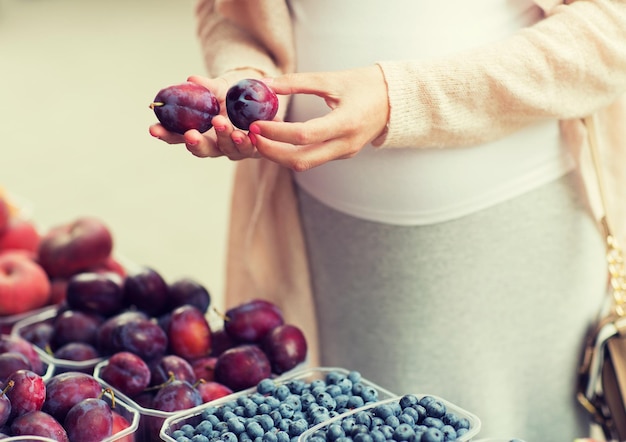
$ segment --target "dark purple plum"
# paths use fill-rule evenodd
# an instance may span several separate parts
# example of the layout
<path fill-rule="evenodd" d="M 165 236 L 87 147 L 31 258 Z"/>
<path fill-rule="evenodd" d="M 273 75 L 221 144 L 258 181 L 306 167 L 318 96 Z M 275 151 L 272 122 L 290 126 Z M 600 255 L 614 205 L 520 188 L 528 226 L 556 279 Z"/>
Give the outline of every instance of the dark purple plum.
<path fill-rule="evenodd" d="M 77 342 L 84 342 L 92 345 L 96 345 L 97 339 L 97 332 L 104 320 L 100 315 L 93 313 L 89 313 L 76 310 L 66 310 L 56 316 L 53 325 L 53 331 L 50 344 L 53 350 L 54 350 L 68 343 Z"/>
<path fill-rule="evenodd" d="M 5 390 L 0 390 L 0 428 L 2 428 L 8 421 L 11 414 L 11 404 L 10 400 L 6 394 L 5 395 L 5 391 L 13 387 L 13 382 L 5 387 L 4 386 Z"/>
<path fill-rule="evenodd" d="M 118 274 L 113 272 L 82 272 L 71 277 L 68 282 L 66 292 L 66 302 L 71 309 L 89 312 L 97 313 L 104 316 L 111 316 L 121 311 L 125 305 L 124 304 L 123 278 Z"/>
<path fill-rule="evenodd" d="M 63 422 L 68 412 L 74 405 L 87 398 L 97 398 L 101 396 L 103 389 L 99 382 L 92 375 L 79 372 L 64 372 L 66 373 L 57 374 L 50 378 L 46 383 L 46 399 L 43 405 L 42 411 L 48 413 L 60 422 Z"/>
<path fill-rule="evenodd" d="M 113 433 L 113 416 L 112 411 L 108 403 L 99 398 L 87 398 L 74 405 L 68 412 L 64 420 L 63 425 L 71 442 L 96 442 L 104 440 L 110 437 Z"/>
<path fill-rule="evenodd" d="M 263 379 L 271 376 L 271 364 L 266 354 L 257 345 L 249 344 L 243 344 L 225 351 L 218 357 L 215 367 L 214 376 L 216 381 L 228 387 L 234 391 L 239 391 L 254 386 Z"/>
<path fill-rule="evenodd" d="M 132 353 L 123 351 L 116 353 L 110 357 L 106 364 L 100 370 L 99 377 L 108 384 L 131 398 L 140 394 L 150 384 L 151 378 L 150 368 L 144 360 L 138 356 Z"/>
<path fill-rule="evenodd" d="M 210 355 L 216 357 L 218 356 L 228 349 L 235 346 L 239 343 L 225 331 L 224 327 L 212 331 L 212 338 L 211 351 Z"/>
<path fill-rule="evenodd" d="M 14 372 L 21 369 L 32 370 L 30 362 L 26 356 L 20 353 L 16 352 L 8 352 L 0 354 L 0 383 L 2 383 Z"/>
<path fill-rule="evenodd" d="M 161 124 L 169 131 L 182 134 L 191 129 L 196 129 L 201 132 L 209 130 L 212 126 L 211 119 L 220 113 L 219 101 L 211 91 L 200 85 L 190 82 L 170 86 L 160 90 L 150 105 Z"/>
<path fill-rule="evenodd" d="M 14 335 L 0 334 L 0 354 L 8 352 L 17 352 L 22 354 L 27 357 L 31 365 L 33 371 L 38 374 L 43 375 L 45 370 L 44 364 L 36 350 L 33 344 L 20 336 Z"/>
<path fill-rule="evenodd" d="M 92 360 L 100 357 L 100 355 L 96 348 L 91 344 L 80 342 L 70 342 L 58 348 L 53 352 L 53 356 L 58 359 L 78 362 Z"/>
<path fill-rule="evenodd" d="M 53 332 L 52 320 L 48 320 L 29 325 L 20 330 L 19 335 L 34 345 L 41 349 L 46 349 L 50 343 Z"/>
<path fill-rule="evenodd" d="M 214 375 L 215 365 L 217 361 L 217 357 L 213 356 L 207 356 L 202 358 L 194 359 L 191 363 L 192 369 L 193 369 L 196 380 L 213 381 L 214 379 Z"/>
<path fill-rule="evenodd" d="M 112 335 L 112 344 L 115 351 L 127 351 L 138 355 L 146 361 L 152 361 L 165 355 L 168 345 L 168 337 L 164 330 L 159 326 L 157 322 L 149 319 L 134 319 L 123 324 L 115 329 Z"/>
<path fill-rule="evenodd" d="M 279 104 L 277 96 L 264 82 L 254 79 L 244 79 L 230 87 L 226 95 L 226 105 L 228 117 L 233 124 L 240 129 L 244 130 L 248 130 L 251 123 L 258 120 L 271 120 L 276 116 Z"/>
<path fill-rule="evenodd" d="M 203 312 L 190 304 L 186 304 L 173 310 L 168 323 L 168 329 L 167 333 L 169 344 L 169 349 L 171 353 L 189 360 L 209 355 L 211 348 L 211 332 L 209 324 Z"/>
<path fill-rule="evenodd" d="M 281 374 L 292 369 L 301 363 L 305 361 L 307 354 L 307 342 L 301 329 L 294 325 L 288 324 L 284 324 L 275 328 L 268 333 L 263 340 L 262 347 L 271 362 L 273 374 Z"/>
<path fill-rule="evenodd" d="M 168 309 L 172 310 L 182 305 L 191 304 L 203 312 L 207 312 L 211 302 L 210 294 L 206 288 L 196 280 L 188 277 L 184 277 L 177 280 L 169 285 Z"/>
<path fill-rule="evenodd" d="M 11 432 L 13 436 L 36 436 L 45 437 L 60 442 L 70 442 L 66 432 L 61 423 L 49 414 L 42 411 L 34 411 L 15 418 L 11 424 Z"/>
<path fill-rule="evenodd" d="M 169 293 L 169 289 L 168 285 L 162 276 L 156 270 L 149 267 L 144 267 L 128 275 L 125 279 L 123 289 L 127 302 L 142 311 L 151 316 L 157 316 L 167 312 L 167 300 Z"/>
<path fill-rule="evenodd" d="M 160 388 L 153 399 L 152 404 L 152 408 L 162 411 L 170 412 L 188 409 L 202 404 L 202 398 L 199 392 L 193 385 L 186 381 L 180 380 L 173 380 Z"/>
<path fill-rule="evenodd" d="M 109 355 L 117 351 L 117 349 L 113 341 L 113 336 L 115 336 L 119 327 L 132 320 L 139 319 L 146 320 L 150 318 L 143 312 L 136 310 L 130 310 L 118 314 L 105 320 L 99 328 L 97 332 L 96 345 L 100 353 L 104 355 Z"/>
<path fill-rule="evenodd" d="M 259 343 L 269 331 L 285 322 L 280 310 L 274 304 L 262 299 L 255 299 L 233 307 L 226 311 L 226 318 L 224 322 L 224 329 L 236 341 L 248 343 Z"/>
<path fill-rule="evenodd" d="M 6 394 L 11 403 L 11 419 L 29 412 L 41 410 L 46 398 L 46 387 L 43 378 L 31 370 L 26 370 L 22 369 L 11 374 L 7 379 L 7 385 L 13 383 L 12 387 L 7 389 Z"/>
<path fill-rule="evenodd" d="M 175 379 L 188 381 L 193 384 L 196 380 L 195 372 L 190 362 L 179 356 L 170 354 L 164 356 L 150 366 L 151 378 L 151 385 L 160 385 L 165 383 L 173 377 Z"/>

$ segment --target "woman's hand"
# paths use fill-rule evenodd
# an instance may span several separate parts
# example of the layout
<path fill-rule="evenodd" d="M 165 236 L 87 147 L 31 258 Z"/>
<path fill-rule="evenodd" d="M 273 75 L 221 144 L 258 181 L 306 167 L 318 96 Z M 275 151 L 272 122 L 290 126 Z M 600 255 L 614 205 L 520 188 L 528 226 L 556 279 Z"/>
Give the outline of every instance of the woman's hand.
<path fill-rule="evenodd" d="M 194 130 L 189 130 L 183 135 L 167 131 L 161 124 L 153 124 L 149 129 L 151 135 L 164 141 L 169 144 L 184 144 L 189 152 L 198 157 L 213 157 L 226 156 L 232 160 L 240 160 L 246 158 L 259 157 L 257 150 L 252 144 L 247 133 L 235 128 L 228 119 L 226 115 L 225 96 L 231 84 L 224 78 L 209 79 L 197 76 L 191 76 L 187 80 L 201 85 L 212 91 L 216 96 L 220 105 L 220 114 L 212 119 L 213 128 L 204 133 Z"/>
<path fill-rule="evenodd" d="M 258 121 L 250 125 L 249 137 L 256 149 L 261 155 L 286 167 L 298 171 L 304 171 L 332 160 L 349 158 L 357 154 L 364 146 L 384 133 L 389 115 L 389 107 L 386 84 L 382 72 L 378 66 L 373 66 L 344 71 L 331 72 L 287 74 L 267 81 L 269 86 L 279 95 L 303 94 L 312 94 L 323 98 L 331 111 L 326 115 L 303 122 Z"/>

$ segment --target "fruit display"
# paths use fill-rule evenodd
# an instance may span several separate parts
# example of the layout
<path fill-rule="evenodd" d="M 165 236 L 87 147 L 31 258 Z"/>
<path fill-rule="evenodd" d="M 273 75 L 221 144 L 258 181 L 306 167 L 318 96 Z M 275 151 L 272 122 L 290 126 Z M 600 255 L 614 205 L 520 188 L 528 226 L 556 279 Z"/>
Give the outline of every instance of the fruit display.
<path fill-rule="evenodd" d="M 91 375 L 78 372 L 69 372 L 52 376 L 47 379 L 28 369 L 18 369 L 7 378 L 0 397 L 0 437 L 11 438 L 36 436 L 46 440 L 62 442 L 107 442 L 112 441 L 135 442 L 134 436 L 139 420 L 138 412 L 115 397 L 113 393 L 105 388 Z"/>
<path fill-rule="evenodd" d="M 226 95 L 226 107 L 228 116 L 233 125 L 243 130 L 248 130 L 251 123 L 258 120 L 271 120 L 276 116 L 279 105 L 277 95 L 262 81 L 254 79 L 243 79 L 229 88 Z"/>
<path fill-rule="evenodd" d="M 104 320 L 96 334 L 97 348 L 105 358 L 94 367 L 95 377 L 109 387 L 128 403 L 136 407 L 142 416 L 138 436 L 143 440 L 155 440 L 164 420 L 175 412 L 192 408 L 254 386 L 262 379 L 277 376 L 302 364 L 306 358 L 306 340 L 302 332 L 295 334 L 300 340 L 294 344 L 292 338 L 275 338 L 271 341 L 273 350 L 283 344 L 298 351 L 284 349 L 281 354 L 289 356 L 275 365 L 274 353 L 266 352 L 268 338 L 274 329 L 287 326 L 297 329 L 295 325 L 286 324 L 280 310 L 272 303 L 257 299 L 243 303 L 219 314 L 210 308 L 210 294 L 198 283 L 188 278 L 165 285 L 174 288 L 178 295 L 164 303 L 158 302 L 158 294 L 163 291 L 160 283 L 146 284 L 123 284 L 124 292 L 130 287 L 136 296 L 139 286 L 155 288 L 157 301 L 162 307 L 149 313 L 136 308 L 124 310 Z M 131 280 L 137 275 L 151 275 L 152 282 L 162 279 L 153 269 L 127 275 L 126 281 Z M 272 371 L 273 366 L 279 367 L 281 371 Z M 23 331 L 18 323 L 17 331 Z"/>
<path fill-rule="evenodd" d="M 169 131 L 182 134 L 192 128 L 204 133 L 212 127 L 211 119 L 220 113 L 220 107 L 217 99 L 214 94 L 203 86 L 190 82 L 165 87 L 159 91 L 150 105 L 161 124 Z"/>

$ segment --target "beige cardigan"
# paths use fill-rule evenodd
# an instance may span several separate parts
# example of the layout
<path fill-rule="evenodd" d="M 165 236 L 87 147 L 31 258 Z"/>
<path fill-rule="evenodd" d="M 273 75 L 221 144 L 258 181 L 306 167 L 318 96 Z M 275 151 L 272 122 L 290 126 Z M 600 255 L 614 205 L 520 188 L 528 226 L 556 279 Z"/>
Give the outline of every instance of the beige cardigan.
<path fill-rule="evenodd" d="M 624 244 L 626 229 L 626 106 L 622 98 L 626 89 L 626 0 L 578 0 L 565 4 L 558 0 L 534 0 L 547 13 L 544 20 L 502 42 L 467 53 L 463 56 L 426 62 L 406 61 L 379 61 L 388 86 L 390 117 L 387 133 L 380 139 L 380 149 L 407 146 L 454 146 L 484 141 L 502 136 L 540 118 L 560 119 L 562 135 L 578 161 L 579 169 L 586 180 L 591 207 L 598 213 L 597 198 L 586 145 L 586 131 L 582 117 L 593 113 L 603 142 L 602 159 L 607 175 L 612 224 Z M 256 297 L 270 299 L 281 307 L 288 321 L 299 325 L 304 331 L 310 345 L 310 363 L 317 363 L 316 323 L 305 250 L 290 171 L 265 160 L 243 160 L 236 167 L 229 235 L 225 294 L 228 306 Z M 199 0 L 197 11 L 199 27 L 198 31 L 209 75 L 239 78 L 248 67 L 268 76 L 294 71 L 295 60 L 289 12 L 285 0 Z"/>

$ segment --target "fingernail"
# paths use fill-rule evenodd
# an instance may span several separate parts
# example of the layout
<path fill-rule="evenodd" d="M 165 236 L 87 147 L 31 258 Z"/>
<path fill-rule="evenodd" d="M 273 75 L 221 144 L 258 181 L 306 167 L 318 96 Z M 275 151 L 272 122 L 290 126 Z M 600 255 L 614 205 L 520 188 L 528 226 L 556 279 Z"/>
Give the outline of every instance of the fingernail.
<path fill-rule="evenodd" d="M 216 131 L 218 132 L 222 132 L 226 130 L 225 126 L 214 126 Z"/>
<path fill-rule="evenodd" d="M 248 134 L 248 136 L 251 142 L 255 147 L 257 142 L 256 136 L 251 130 Z"/>
<path fill-rule="evenodd" d="M 238 138 L 233 138 L 233 142 L 238 145 L 242 144 L 243 140 L 242 139 L 237 137 Z"/>
<path fill-rule="evenodd" d="M 249 128 L 249 132 L 251 132 L 254 134 L 259 135 L 261 131 L 260 132 L 260 128 L 256 124 L 252 124 Z"/>
<path fill-rule="evenodd" d="M 189 141 L 186 141 L 186 144 L 191 147 L 193 147 L 197 145 L 198 144 L 197 141 L 193 140 Z"/>

